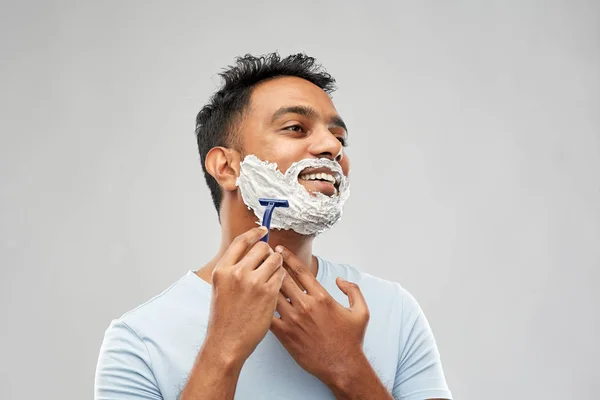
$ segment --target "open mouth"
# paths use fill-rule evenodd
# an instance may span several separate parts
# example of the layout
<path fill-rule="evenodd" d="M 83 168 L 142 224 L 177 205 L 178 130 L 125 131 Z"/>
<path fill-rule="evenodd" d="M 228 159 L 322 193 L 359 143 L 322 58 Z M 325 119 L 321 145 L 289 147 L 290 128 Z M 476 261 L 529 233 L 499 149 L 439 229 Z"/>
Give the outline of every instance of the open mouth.
<path fill-rule="evenodd" d="M 318 192 L 331 197 L 338 193 L 341 179 L 339 173 L 334 172 L 330 169 L 325 167 L 319 168 L 307 168 L 299 174 L 299 183 L 303 185 L 311 194 Z"/>

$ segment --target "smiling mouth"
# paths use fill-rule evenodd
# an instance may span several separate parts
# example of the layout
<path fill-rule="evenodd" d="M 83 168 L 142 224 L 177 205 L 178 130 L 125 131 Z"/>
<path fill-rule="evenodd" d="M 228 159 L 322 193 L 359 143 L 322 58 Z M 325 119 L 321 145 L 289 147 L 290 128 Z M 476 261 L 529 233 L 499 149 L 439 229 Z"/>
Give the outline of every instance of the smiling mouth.
<path fill-rule="evenodd" d="M 339 189 L 341 178 L 339 174 L 330 170 L 329 168 L 307 168 L 300 173 L 298 180 L 313 196 L 315 191 L 331 197 L 335 195 L 339 192 Z"/>

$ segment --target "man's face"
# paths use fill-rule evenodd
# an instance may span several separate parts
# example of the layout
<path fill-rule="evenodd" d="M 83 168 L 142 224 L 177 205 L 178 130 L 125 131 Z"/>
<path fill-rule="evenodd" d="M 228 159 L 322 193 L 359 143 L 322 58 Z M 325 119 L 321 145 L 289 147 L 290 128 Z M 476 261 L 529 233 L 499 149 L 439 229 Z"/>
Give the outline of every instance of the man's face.
<path fill-rule="evenodd" d="M 343 144 L 347 137 L 345 126 L 338 114 L 329 96 L 317 86 L 303 79 L 295 77 L 281 77 L 260 84 L 254 88 L 240 131 L 244 153 L 256 155 L 259 159 L 277 163 L 279 169 L 283 174 L 294 162 L 309 158 L 326 158 L 338 162 L 347 177 L 349 170 L 349 160 L 343 153 Z M 320 192 L 331 197 L 337 192 L 338 182 L 332 182 L 337 178 L 330 169 L 315 168 L 302 171 L 297 179 L 310 192 Z"/>

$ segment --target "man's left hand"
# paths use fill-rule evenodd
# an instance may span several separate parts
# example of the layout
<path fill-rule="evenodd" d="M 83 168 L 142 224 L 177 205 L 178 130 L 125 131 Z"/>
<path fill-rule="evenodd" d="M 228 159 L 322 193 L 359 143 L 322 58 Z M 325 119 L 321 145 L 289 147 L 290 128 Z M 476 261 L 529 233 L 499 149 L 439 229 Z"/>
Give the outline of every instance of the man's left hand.
<path fill-rule="evenodd" d="M 336 281 L 338 287 L 348 297 L 350 308 L 345 308 L 340 304 L 324 289 L 311 272 L 294 254 L 281 245 L 275 249 L 282 254 L 284 262 L 290 271 L 307 292 L 302 291 L 288 273 L 285 278 L 278 299 L 277 308 L 280 318 L 273 317 L 270 329 L 299 365 L 331 388 L 345 384 L 347 379 L 368 362 L 363 352 L 363 342 L 369 318 L 369 311 L 364 298 L 358 286 L 339 277 Z"/>

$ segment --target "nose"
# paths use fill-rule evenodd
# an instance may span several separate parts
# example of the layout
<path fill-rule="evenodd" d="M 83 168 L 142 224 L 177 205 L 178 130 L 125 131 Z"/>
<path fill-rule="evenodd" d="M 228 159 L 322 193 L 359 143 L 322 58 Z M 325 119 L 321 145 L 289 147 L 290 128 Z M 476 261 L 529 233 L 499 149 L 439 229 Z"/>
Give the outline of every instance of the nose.
<path fill-rule="evenodd" d="M 309 147 L 309 150 L 312 155 L 319 158 L 327 158 L 334 161 L 340 162 L 343 158 L 343 146 L 339 139 L 327 128 L 322 128 L 324 129 L 315 130 L 311 136 L 311 143 Z"/>

